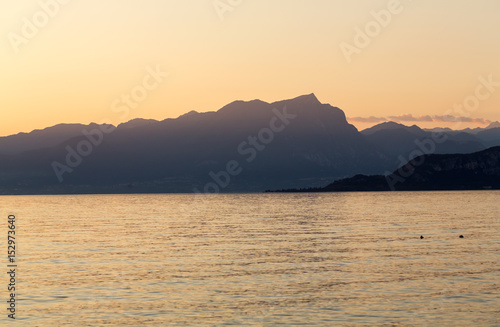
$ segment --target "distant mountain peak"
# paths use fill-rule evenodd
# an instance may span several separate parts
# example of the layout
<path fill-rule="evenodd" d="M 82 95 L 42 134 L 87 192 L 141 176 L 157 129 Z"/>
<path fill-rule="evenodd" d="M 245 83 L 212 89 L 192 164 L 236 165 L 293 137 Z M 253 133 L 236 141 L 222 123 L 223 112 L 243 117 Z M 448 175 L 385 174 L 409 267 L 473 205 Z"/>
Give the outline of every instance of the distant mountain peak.
<path fill-rule="evenodd" d="M 159 122 L 153 119 L 148 119 L 136 118 L 124 123 L 118 125 L 118 128 L 132 128 L 141 127 L 149 124 Z"/>
<path fill-rule="evenodd" d="M 310 93 L 312 94 L 303 95 L 296 98 L 294 99 L 297 100 L 307 101 L 316 102 L 320 102 L 314 93 Z"/>
<path fill-rule="evenodd" d="M 280 103 L 285 102 L 289 102 L 302 106 L 308 106 L 321 104 L 321 103 L 313 92 L 312 94 L 302 95 L 288 100 L 280 101 L 279 100 Z"/>
<path fill-rule="evenodd" d="M 184 114 L 179 116 L 178 118 L 184 118 L 199 114 L 200 113 L 194 110 L 192 110 Z"/>
<path fill-rule="evenodd" d="M 493 122 L 486 127 L 485 129 L 500 128 L 500 122 L 498 121 L 494 121 L 496 122 Z"/>
<path fill-rule="evenodd" d="M 389 122 L 384 122 L 380 124 L 376 125 L 377 126 L 388 128 L 405 128 L 409 127 L 405 125 L 400 123 L 397 123 L 393 121 L 387 121 Z"/>
<path fill-rule="evenodd" d="M 385 130 L 389 130 L 404 129 L 413 133 L 420 133 L 424 131 L 421 128 L 416 125 L 408 126 L 398 123 L 392 121 L 388 121 L 380 124 L 378 124 L 370 128 L 361 131 L 362 134 L 367 135 L 371 135 L 377 132 Z"/>
<path fill-rule="evenodd" d="M 237 111 L 244 110 L 248 108 L 252 108 L 263 105 L 267 105 L 269 104 L 265 102 L 257 99 L 253 100 L 247 101 L 240 100 L 237 100 L 230 103 L 226 105 L 217 111 L 217 112 L 221 113 L 233 111 Z"/>

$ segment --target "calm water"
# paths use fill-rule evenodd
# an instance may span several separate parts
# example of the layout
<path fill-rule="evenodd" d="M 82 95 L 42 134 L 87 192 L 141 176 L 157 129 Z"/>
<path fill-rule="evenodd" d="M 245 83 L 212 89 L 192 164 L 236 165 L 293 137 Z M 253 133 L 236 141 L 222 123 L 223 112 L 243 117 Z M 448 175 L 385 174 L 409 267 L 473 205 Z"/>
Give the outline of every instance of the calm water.
<path fill-rule="evenodd" d="M 16 213 L 18 233 L 18 303 L 16 324 L 20 326 L 358 326 L 500 326 L 500 192 L 420 192 L 414 193 L 290 194 L 222 195 L 193 196 L 188 195 L 27 196 L 0 197 L 0 212 L 5 218 L 1 227 L 2 251 L 6 250 L 7 214 Z M 0 324 L 13 326 L 3 307 Z M 1 296 L 7 300 L 7 277 L 4 273 Z M 0 266 L 6 268 L 7 260 L 2 258 Z"/>

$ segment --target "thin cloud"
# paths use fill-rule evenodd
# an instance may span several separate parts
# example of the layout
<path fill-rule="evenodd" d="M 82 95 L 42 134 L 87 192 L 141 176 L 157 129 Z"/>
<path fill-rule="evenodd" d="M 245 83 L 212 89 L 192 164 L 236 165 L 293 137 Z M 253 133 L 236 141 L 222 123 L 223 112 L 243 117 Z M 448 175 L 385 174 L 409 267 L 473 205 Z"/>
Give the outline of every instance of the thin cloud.
<path fill-rule="evenodd" d="M 463 117 L 457 116 L 445 115 L 443 116 L 434 116 L 433 118 L 435 122 L 460 122 L 471 123 L 475 123 L 483 125 L 486 125 L 491 123 L 491 121 L 486 119 L 480 118 Z"/>
<path fill-rule="evenodd" d="M 423 116 L 415 117 L 411 114 L 403 114 L 405 115 L 393 116 L 389 116 L 390 119 L 399 122 L 432 122 L 433 120 L 433 118 L 431 116 L 427 115 Z"/>
<path fill-rule="evenodd" d="M 355 122 L 374 123 L 384 122 L 387 121 L 387 118 L 381 117 L 377 117 L 371 116 L 369 117 L 352 117 L 348 118 L 348 121 Z"/>
<path fill-rule="evenodd" d="M 477 123 L 485 125 L 488 125 L 492 123 L 493 123 L 493 121 L 486 119 L 480 118 L 476 118 L 475 117 L 474 122 Z"/>
<path fill-rule="evenodd" d="M 441 116 L 435 116 L 433 117 L 434 121 L 439 122 L 460 122 L 458 121 L 467 122 L 471 122 L 471 119 L 467 117 L 460 117 L 449 115 L 443 115 Z"/>
<path fill-rule="evenodd" d="M 445 115 L 437 115 L 433 116 L 427 115 L 418 116 L 416 117 L 411 114 L 403 114 L 403 115 L 383 117 L 370 116 L 368 117 L 350 117 L 348 120 L 352 122 L 373 123 L 377 123 L 390 121 L 399 122 L 441 122 L 454 123 L 459 122 L 470 123 L 474 123 L 482 125 L 486 125 L 491 124 L 492 121 L 486 119 L 480 118 L 463 117 L 459 116 Z"/>

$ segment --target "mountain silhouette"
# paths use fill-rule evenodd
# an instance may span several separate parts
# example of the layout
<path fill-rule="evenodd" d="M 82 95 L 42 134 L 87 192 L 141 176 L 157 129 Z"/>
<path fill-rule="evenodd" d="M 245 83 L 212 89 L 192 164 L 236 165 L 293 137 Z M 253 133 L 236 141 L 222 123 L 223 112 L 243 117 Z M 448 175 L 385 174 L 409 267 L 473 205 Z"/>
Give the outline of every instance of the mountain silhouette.
<path fill-rule="evenodd" d="M 116 126 L 104 125 L 59 125 L 40 131 L 0 138 L 0 194 L 128 193 L 199 192 L 257 192 L 267 189 L 311 187 L 319 187 L 331 181 L 358 174 L 375 175 L 399 167 L 423 144 L 427 144 L 433 136 L 432 132 L 422 130 L 416 126 L 410 127 L 388 123 L 360 133 L 354 126 L 348 123 L 342 110 L 319 101 L 313 93 L 292 99 L 269 103 L 258 100 L 233 102 L 214 112 L 202 112 L 192 111 L 174 119 L 157 120 L 137 119 Z M 482 150 L 486 147 L 477 136 L 465 133 L 448 136 L 444 142 L 438 143 L 431 153 L 453 153 Z M 498 141 L 493 134 L 488 142 L 493 143 Z"/>
<path fill-rule="evenodd" d="M 364 130 L 360 132 L 365 135 L 372 135 L 378 132 L 389 130 L 404 130 L 410 133 L 418 135 L 425 135 L 426 133 L 416 125 L 409 127 L 402 124 L 390 121 L 389 122 L 385 122 Z"/>
<path fill-rule="evenodd" d="M 35 130 L 29 133 L 21 133 L 14 135 L 4 137 L 0 137 L 0 155 L 5 154 L 12 155 L 19 154 L 26 151 L 55 146 L 66 140 L 79 136 L 84 128 L 94 128 L 98 126 L 95 124 L 86 125 L 80 124 L 60 124 L 41 130 Z"/>
<path fill-rule="evenodd" d="M 470 154 L 439 155 L 435 154 L 422 156 L 409 162 L 387 176 L 375 175 L 370 176 L 359 174 L 353 177 L 338 180 L 322 188 L 295 189 L 283 190 L 278 192 L 339 192 L 368 191 L 424 191 L 447 190 L 483 190 L 500 189 L 500 147 L 494 147 L 486 150 Z"/>
<path fill-rule="evenodd" d="M 481 132 L 489 130 L 489 129 L 498 128 L 500 127 L 500 122 L 496 121 L 492 122 L 487 126 L 483 128 L 482 127 L 472 128 L 467 128 L 460 130 L 453 130 L 449 128 L 438 128 L 440 127 L 429 129 L 424 129 L 427 131 L 443 131 L 448 132 L 452 134 L 462 133 L 473 134 L 477 134 Z"/>
<path fill-rule="evenodd" d="M 415 125 L 409 127 L 404 125 L 391 122 L 386 122 L 360 132 L 367 136 L 370 142 L 375 146 L 383 151 L 385 155 L 392 158 L 397 157 L 401 159 L 386 168 L 390 170 L 397 168 L 405 162 L 400 158 L 408 158 L 410 154 L 418 148 L 417 144 L 421 144 L 426 142 L 426 140 L 432 140 L 435 147 L 432 153 L 446 154 L 463 153 L 461 154 L 476 152 L 488 148 L 481 139 L 475 135 L 462 132 L 454 133 L 444 133 L 425 131 Z"/>
<path fill-rule="evenodd" d="M 476 134 L 476 137 L 482 141 L 486 146 L 490 146 L 490 147 L 494 146 L 499 145 L 500 135 L 500 127 L 497 127 L 493 128 L 487 129 Z"/>

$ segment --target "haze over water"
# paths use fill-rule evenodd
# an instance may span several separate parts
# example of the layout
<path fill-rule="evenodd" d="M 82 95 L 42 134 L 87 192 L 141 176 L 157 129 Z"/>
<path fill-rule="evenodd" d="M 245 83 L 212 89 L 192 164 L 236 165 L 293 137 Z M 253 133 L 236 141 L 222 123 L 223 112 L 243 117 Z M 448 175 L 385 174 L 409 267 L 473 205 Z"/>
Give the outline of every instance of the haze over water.
<path fill-rule="evenodd" d="M 500 228 L 500 191 L 477 192 L 447 192 L 205 195 L 197 199 L 192 195 L 130 195 L 12 196 L 0 198 L 1 208 L 16 215 L 19 252 L 17 326 L 87 326 L 110 325 L 137 326 L 374 326 L 500 326 L 500 240 L 497 233 Z"/>

